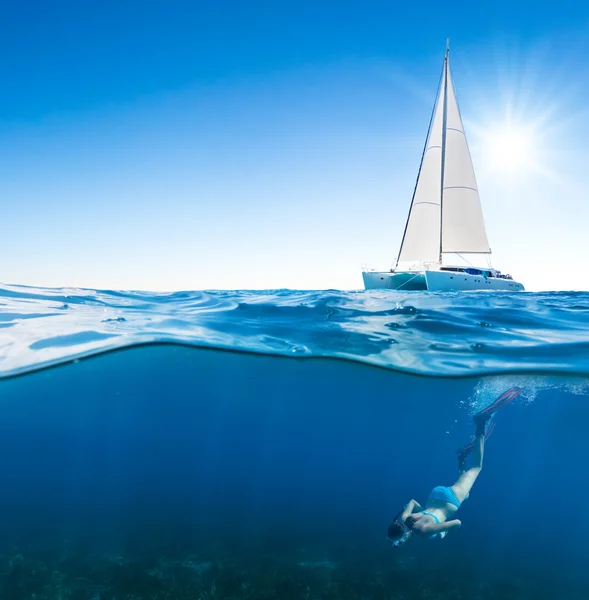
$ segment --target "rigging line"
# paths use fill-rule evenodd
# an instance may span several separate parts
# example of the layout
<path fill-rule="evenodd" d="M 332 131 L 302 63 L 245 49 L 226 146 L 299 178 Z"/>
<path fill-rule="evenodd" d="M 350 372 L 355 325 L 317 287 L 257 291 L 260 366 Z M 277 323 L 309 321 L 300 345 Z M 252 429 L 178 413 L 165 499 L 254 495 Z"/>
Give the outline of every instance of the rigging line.
<path fill-rule="evenodd" d="M 460 257 L 460 258 L 466 262 L 471 266 L 474 267 L 474 265 L 460 254 L 458 253 L 455 254 Z"/>
<path fill-rule="evenodd" d="M 417 274 L 402 284 L 397 288 L 395 289 L 400 289 L 404 286 L 411 282 L 412 281 L 421 274 L 419 273 Z"/>

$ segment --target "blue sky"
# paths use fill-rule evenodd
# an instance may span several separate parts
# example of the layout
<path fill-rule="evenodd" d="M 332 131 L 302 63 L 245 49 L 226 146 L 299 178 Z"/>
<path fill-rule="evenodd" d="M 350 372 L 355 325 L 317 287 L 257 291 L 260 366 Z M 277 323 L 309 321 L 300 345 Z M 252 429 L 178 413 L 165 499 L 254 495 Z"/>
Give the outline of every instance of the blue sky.
<path fill-rule="evenodd" d="M 588 150 L 589 120 L 589 11 L 579 2 L 414 3 L 372 2 L 92 2 L 79 0 L 28 4 L 5 2 L 1 6 L 0 191 L 4 227 L 0 242 L 0 282 L 35 285 L 164 290 L 218 288 L 360 288 L 362 263 L 388 268 L 398 251 L 441 67 L 446 36 L 451 38 L 453 75 L 475 166 L 495 266 L 518 277 L 529 289 L 588 289 L 589 273 L 579 267 L 589 254 Z M 529 159 L 514 167 L 499 160 L 511 143 L 502 132 L 516 131 Z"/>

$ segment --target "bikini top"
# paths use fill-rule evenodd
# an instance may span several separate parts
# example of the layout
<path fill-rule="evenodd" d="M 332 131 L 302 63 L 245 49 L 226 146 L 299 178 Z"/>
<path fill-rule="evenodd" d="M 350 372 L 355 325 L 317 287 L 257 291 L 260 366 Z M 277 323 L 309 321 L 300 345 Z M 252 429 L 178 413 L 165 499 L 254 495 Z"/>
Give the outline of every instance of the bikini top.
<path fill-rule="evenodd" d="M 447 530 L 443 532 L 437 533 L 431 536 L 430 535 L 430 539 L 435 539 L 433 538 L 439 537 L 441 540 L 447 534 Z M 423 511 L 421 514 L 427 515 L 432 517 L 436 522 L 436 524 L 439 524 L 440 522 L 437 516 L 427 511 Z"/>

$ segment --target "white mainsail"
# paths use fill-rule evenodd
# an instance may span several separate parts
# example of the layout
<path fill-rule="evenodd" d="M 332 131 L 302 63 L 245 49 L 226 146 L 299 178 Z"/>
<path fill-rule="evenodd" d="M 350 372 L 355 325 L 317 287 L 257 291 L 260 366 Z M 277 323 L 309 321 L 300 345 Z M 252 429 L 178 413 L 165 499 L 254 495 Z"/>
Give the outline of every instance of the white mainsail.
<path fill-rule="evenodd" d="M 408 218 L 397 262 L 429 263 L 442 264 L 442 253 L 490 253 L 475 175 L 451 76 L 449 65 L 449 50 L 447 49 L 444 61 L 443 72 Z"/>
<path fill-rule="evenodd" d="M 449 64 L 446 63 L 446 73 L 448 78 L 444 178 L 444 187 L 442 195 L 442 253 L 490 253 L 475 175 L 451 76 Z"/>

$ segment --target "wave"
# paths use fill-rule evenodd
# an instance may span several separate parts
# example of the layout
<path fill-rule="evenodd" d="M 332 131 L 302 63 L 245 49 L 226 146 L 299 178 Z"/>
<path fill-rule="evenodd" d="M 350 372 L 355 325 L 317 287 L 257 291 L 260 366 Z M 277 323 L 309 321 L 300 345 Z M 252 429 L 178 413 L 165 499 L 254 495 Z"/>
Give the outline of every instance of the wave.
<path fill-rule="evenodd" d="M 112 350 L 145 344 L 168 343 L 299 358 L 324 357 L 350 360 L 409 373 L 448 377 L 520 372 L 536 372 L 587 375 L 589 371 L 589 293 L 579 292 L 524 293 L 437 293 L 374 291 L 219 291 L 163 293 L 107 291 L 67 288 L 52 289 L 0 284 L 0 377 L 9 377 Z"/>

